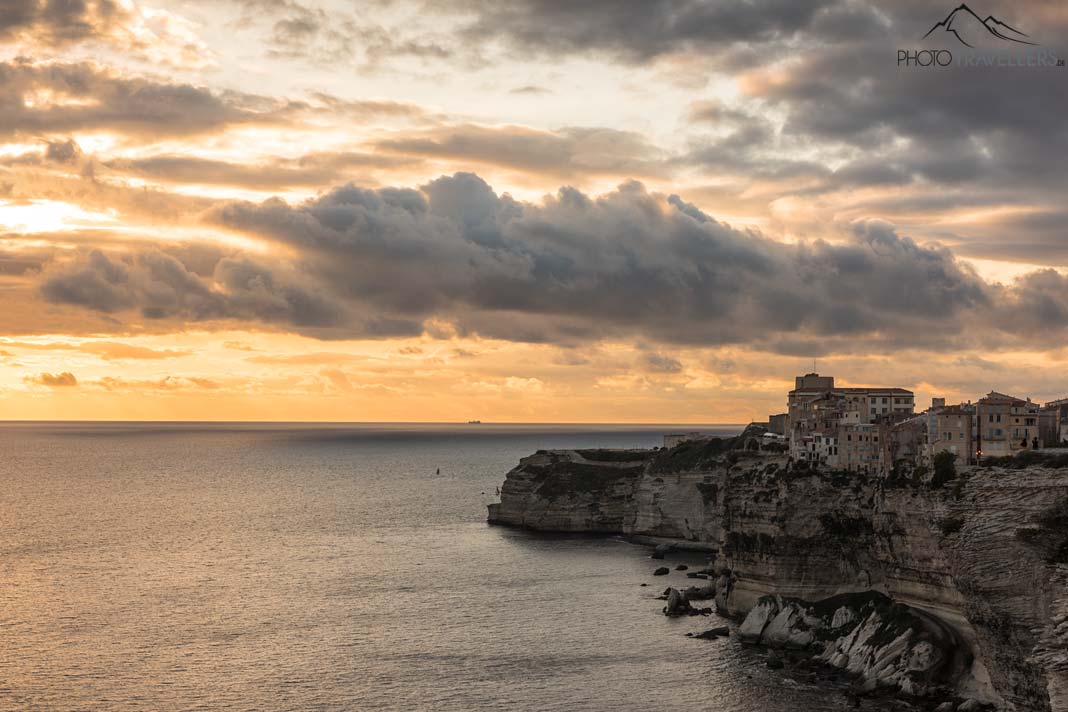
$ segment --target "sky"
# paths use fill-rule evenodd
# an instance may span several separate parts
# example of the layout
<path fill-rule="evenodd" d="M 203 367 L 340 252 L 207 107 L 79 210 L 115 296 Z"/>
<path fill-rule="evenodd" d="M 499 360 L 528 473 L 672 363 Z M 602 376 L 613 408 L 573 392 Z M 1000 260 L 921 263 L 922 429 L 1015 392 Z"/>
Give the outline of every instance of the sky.
<path fill-rule="evenodd" d="M 1068 73 L 1068 8 L 1061 2 L 978 1 L 942 29 L 953 3 L 834 0 L 589 0 L 368 0 L 0 0 L 0 419 L 744 423 L 783 411 L 794 376 L 816 369 L 846 385 L 898 386 L 958 403 L 997 390 L 1041 401 L 1068 396 Z M 900 65 L 899 52 L 951 52 L 948 67 Z M 1008 25 L 1026 44 L 997 38 L 985 28 Z"/>

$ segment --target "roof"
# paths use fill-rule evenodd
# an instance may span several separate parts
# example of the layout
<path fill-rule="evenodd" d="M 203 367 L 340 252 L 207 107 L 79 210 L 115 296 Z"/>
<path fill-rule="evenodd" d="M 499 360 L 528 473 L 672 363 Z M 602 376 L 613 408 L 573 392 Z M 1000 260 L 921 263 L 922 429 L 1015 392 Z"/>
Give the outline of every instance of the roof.
<path fill-rule="evenodd" d="M 1013 396 L 993 391 L 992 391 L 986 396 L 978 401 L 981 403 L 988 404 L 1029 404 L 1030 402 Z"/>
<path fill-rule="evenodd" d="M 817 393 L 841 394 L 888 393 L 898 395 L 914 396 L 913 392 L 906 389 L 895 387 L 835 387 L 833 388 L 809 388 L 793 389 L 788 393 L 792 394 Z"/>

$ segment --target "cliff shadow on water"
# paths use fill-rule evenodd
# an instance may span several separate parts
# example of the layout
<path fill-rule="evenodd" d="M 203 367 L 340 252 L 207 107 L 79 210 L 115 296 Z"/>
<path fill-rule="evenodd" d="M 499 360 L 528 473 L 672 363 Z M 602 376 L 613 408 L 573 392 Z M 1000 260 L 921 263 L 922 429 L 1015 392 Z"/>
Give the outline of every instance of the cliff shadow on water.
<path fill-rule="evenodd" d="M 777 443 L 763 443 L 763 429 L 751 427 L 737 437 L 693 440 L 665 450 L 556 450 L 535 452 L 506 475 L 499 504 L 491 505 L 490 522 L 542 531 L 620 534 L 642 542 L 658 542 L 706 550 L 715 556 L 709 572 L 718 611 L 740 619 L 750 643 L 804 651 L 814 659 L 854 674 L 859 691 L 898 693 L 949 709 L 1068 710 L 1068 462 L 1032 457 L 1028 462 L 999 462 L 936 478 L 922 468 L 880 476 L 828 470 L 793 461 Z"/>

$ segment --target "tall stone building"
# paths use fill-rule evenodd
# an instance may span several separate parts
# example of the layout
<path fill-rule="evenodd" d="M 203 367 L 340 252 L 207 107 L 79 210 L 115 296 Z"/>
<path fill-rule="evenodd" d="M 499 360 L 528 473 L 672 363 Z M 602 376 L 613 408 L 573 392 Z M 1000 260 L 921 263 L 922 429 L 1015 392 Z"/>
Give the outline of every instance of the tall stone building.
<path fill-rule="evenodd" d="M 974 460 L 976 447 L 974 433 L 974 423 L 975 407 L 970 404 L 965 404 L 945 406 L 942 398 L 942 405 L 934 404 L 928 412 L 928 424 L 929 452 L 932 459 L 940 452 L 947 451 L 954 453 L 959 464 L 968 464 Z"/>
<path fill-rule="evenodd" d="M 1024 400 L 992 390 L 987 396 L 979 400 L 976 405 L 976 426 L 977 452 L 983 457 L 999 457 L 1015 455 L 1019 451 L 1040 448 L 1039 435 L 1039 405 L 1029 400 Z"/>

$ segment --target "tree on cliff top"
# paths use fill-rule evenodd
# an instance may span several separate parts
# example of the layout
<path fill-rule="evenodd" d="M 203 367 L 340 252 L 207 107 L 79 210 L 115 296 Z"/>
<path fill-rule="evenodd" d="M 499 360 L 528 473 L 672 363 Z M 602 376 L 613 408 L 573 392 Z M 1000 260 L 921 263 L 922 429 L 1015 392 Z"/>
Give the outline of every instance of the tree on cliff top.
<path fill-rule="evenodd" d="M 947 483 L 955 479 L 957 475 L 956 468 L 956 455 L 949 451 L 941 451 L 935 455 L 933 459 L 934 473 L 931 483 L 931 487 L 935 489 L 940 489 Z"/>

